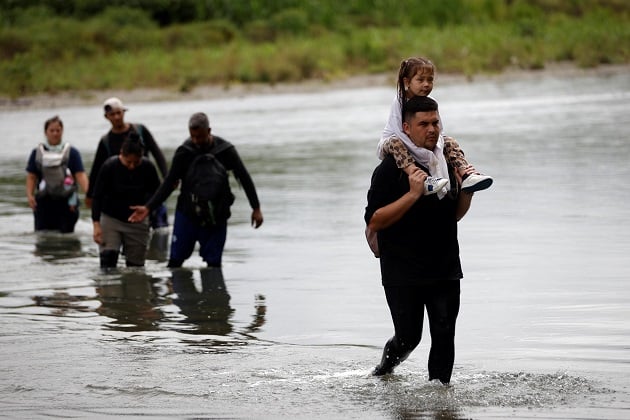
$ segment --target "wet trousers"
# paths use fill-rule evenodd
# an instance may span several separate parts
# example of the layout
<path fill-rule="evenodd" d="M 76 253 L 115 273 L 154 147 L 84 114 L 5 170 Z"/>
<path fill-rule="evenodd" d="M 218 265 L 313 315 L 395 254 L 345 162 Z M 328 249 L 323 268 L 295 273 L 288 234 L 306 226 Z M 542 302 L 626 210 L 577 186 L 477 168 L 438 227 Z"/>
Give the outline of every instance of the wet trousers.
<path fill-rule="evenodd" d="M 217 267 L 221 267 L 222 256 L 227 234 L 227 223 L 211 227 L 203 227 L 197 222 L 176 209 L 171 241 L 170 256 L 168 267 L 174 268 L 181 267 L 184 261 L 192 255 L 196 242 L 200 244 L 199 254 L 208 266 Z"/>
<path fill-rule="evenodd" d="M 116 267 L 119 253 L 121 248 L 126 260 L 127 267 L 144 266 L 145 262 L 148 242 L 150 234 L 148 220 L 138 223 L 130 223 L 121 221 L 102 213 L 100 221 L 102 232 L 102 242 L 99 246 L 101 268 L 111 268 Z"/>
<path fill-rule="evenodd" d="M 49 230 L 58 231 L 62 233 L 72 233 L 79 218 L 79 211 L 78 206 L 71 208 L 68 204 L 68 198 L 37 197 L 37 206 L 34 212 L 34 227 L 36 231 Z"/>
<path fill-rule="evenodd" d="M 439 379 L 443 383 L 450 382 L 455 356 L 455 329 L 460 303 L 460 280 L 445 280 L 426 284 L 391 287 L 385 287 L 386 297 L 394 325 L 395 335 L 387 342 L 384 351 L 382 364 L 386 365 L 392 369 L 406 359 L 420 342 L 422 334 L 425 306 L 428 316 L 431 340 L 428 364 L 429 380 Z"/>

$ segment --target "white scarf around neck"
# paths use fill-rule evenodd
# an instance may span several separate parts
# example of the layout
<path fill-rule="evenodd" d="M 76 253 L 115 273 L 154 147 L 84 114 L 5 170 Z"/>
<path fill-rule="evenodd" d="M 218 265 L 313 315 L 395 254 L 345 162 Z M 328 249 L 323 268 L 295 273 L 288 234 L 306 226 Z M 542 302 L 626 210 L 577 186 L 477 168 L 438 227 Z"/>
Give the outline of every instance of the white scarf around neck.
<path fill-rule="evenodd" d="M 444 140 L 442 135 L 440 134 L 436 145 L 433 151 L 429 150 L 425 148 L 416 146 L 408 136 L 401 132 L 400 138 L 417 162 L 428 169 L 432 177 L 442 178 L 449 180 L 448 168 L 444 154 Z M 441 199 L 445 196 L 450 188 L 450 180 L 443 189 L 437 192 L 438 197 Z"/>
<path fill-rule="evenodd" d="M 437 193 L 439 199 L 442 199 L 450 189 L 450 181 L 447 163 L 444 154 L 444 140 L 441 131 L 435 149 L 432 151 L 415 145 L 412 141 L 402 129 L 402 109 L 400 100 L 397 96 L 392 104 L 388 121 L 384 129 L 381 141 L 379 142 L 377 154 L 380 159 L 384 159 L 383 144 L 389 137 L 394 136 L 398 137 L 405 145 L 411 154 L 418 163 L 429 169 L 430 175 L 434 177 L 445 178 L 448 182 L 444 188 Z M 440 131 L 443 125 L 440 122 Z"/>

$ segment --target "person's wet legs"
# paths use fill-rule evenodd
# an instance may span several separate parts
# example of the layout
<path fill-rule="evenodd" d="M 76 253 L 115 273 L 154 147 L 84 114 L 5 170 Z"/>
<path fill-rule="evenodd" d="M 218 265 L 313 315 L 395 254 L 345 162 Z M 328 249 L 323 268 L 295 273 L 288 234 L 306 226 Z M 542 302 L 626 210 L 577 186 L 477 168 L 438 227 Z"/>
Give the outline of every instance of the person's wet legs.
<path fill-rule="evenodd" d="M 122 234 L 118 228 L 123 223 L 103 213 L 100 220 L 102 235 L 101 242 L 99 246 L 100 267 L 105 270 L 109 269 L 116 268 L 123 239 Z"/>
<path fill-rule="evenodd" d="M 209 267 L 221 267 L 222 257 L 227 235 L 227 224 L 219 225 L 209 228 L 205 228 L 199 232 L 200 249 L 199 251 L 200 255 Z"/>
<path fill-rule="evenodd" d="M 150 235 L 148 220 L 140 223 L 130 223 L 118 222 L 119 224 L 118 230 L 121 231 L 123 251 L 127 267 L 141 267 L 145 265 L 145 263 L 147 252 L 147 247 Z"/>
<path fill-rule="evenodd" d="M 37 207 L 34 211 L 34 225 L 35 231 L 50 230 L 62 233 L 72 233 L 79 218 L 79 212 L 78 208 L 71 210 L 67 203 L 67 199 L 57 199 L 49 197 L 37 197 Z"/>
<path fill-rule="evenodd" d="M 372 372 L 374 376 L 379 376 L 392 373 L 394 368 L 404 361 L 417 346 L 420 342 L 422 333 L 424 313 L 423 297 L 421 288 L 414 286 L 408 287 L 386 287 L 385 290 L 387 300 L 394 325 L 395 335 L 388 340 L 383 351 L 381 362 Z"/>
<path fill-rule="evenodd" d="M 446 384 L 450 382 L 454 363 L 455 353 L 455 336 L 456 320 L 458 315 L 460 303 L 460 280 L 455 281 L 444 281 L 435 287 L 431 297 L 426 304 L 431 336 L 431 346 L 428 363 L 429 380 L 437 379 Z"/>
<path fill-rule="evenodd" d="M 172 268 L 177 268 L 182 266 L 185 260 L 191 256 L 194 249 L 194 246 L 198 238 L 198 231 L 202 228 L 197 224 L 195 223 L 187 217 L 181 211 L 176 211 L 175 215 L 171 240 L 170 256 L 167 267 Z"/>
<path fill-rule="evenodd" d="M 404 361 L 408 357 L 411 352 L 410 350 L 406 351 L 402 351 L 397 343 L 396 335 L 395 337 L 390 338 L 385 345 L 380 363 L 376 366 L 372 372 L 372 375 L 377 376 L 381 376 L 393 373 L 394 368 Z"/>
<path fill-rule="evenodd" d="M 100 269 L 108 269 L 115 268 L 117 265 L 119 254 L 116 250 L 107 249 L 102 251 L 99 255 L 100 263 Z"/>
<path fill-rule="evenodd" d="M 72 209 L 65 205 L 62 216 L 60 229 L 61 233 L 73 233 L 75 229 L 75 226 L 79 218 L 79 211 L 78 207 Z"/>

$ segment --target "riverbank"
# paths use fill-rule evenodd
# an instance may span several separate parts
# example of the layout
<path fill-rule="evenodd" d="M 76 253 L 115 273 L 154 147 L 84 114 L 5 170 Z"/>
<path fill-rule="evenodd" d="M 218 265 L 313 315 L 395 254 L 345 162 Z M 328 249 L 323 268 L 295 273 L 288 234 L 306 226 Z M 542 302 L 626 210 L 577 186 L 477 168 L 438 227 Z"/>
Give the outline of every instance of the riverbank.
<path fill-rule="evenodd" d="M 331 81 L 313 80 L 297 83 L 269 84 L 232 84 L 228 86 L 209 85 L 196 87 L 189 92 L 180 92 L 174 89 L 150 89 L 146 88 L 130 90 L 90 90 L 26 96 L 14 99 L 0 96 L 0 112 L 5 111 L 29 109 L 53 109 L 66 107 L 99 105 L 106 98 L 113 96 L 120 97 L 127 103 L 195 100 L 268 94 L 278 94 L 318 92 L 328 90 L 351 89 L 360 89 L 367 86 L 396 86 L 395 74 L 358 75 Z M 556 77 L 569 78 L 593 75 L 605 76 L 630 72 L 630 64 L 618 65 L 603 65 L 593 68 L 579 68 L 571 63 L 552 63 L 539 70 L 530 70 L 510 69 L 497 74 L 480 74 L 470 77 L 460 74 L 438 74 L 436 83 L 442 85 L 472 83 L 491 80 L 498 82 L 533 79 L 544 77 Z"/>

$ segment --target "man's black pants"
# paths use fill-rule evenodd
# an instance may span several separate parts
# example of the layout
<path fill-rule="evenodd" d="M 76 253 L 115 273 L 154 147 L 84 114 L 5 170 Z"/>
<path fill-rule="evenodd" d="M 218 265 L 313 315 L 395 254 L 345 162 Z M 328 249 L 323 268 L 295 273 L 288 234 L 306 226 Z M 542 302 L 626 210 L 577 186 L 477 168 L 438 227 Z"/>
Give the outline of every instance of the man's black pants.
<path fill-rule="evenodd" d="M 407 286 L 385 287 L 385 293 L 394 325 L 395 335 L 386 343 L 385 352 L 394 366 L 405 360 L 420 342 L 423 328 L 424 308 L 426 307 L 429 323 L 431 342 L 428 364 L 429 380 L 438 379 L 444 383 L 450 382 L 455 356 L 455 329 L 460 303 L 460 280 L 444 280 L 431 283 Z"/>

